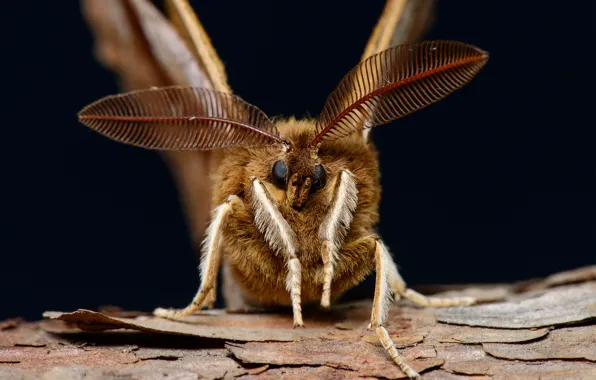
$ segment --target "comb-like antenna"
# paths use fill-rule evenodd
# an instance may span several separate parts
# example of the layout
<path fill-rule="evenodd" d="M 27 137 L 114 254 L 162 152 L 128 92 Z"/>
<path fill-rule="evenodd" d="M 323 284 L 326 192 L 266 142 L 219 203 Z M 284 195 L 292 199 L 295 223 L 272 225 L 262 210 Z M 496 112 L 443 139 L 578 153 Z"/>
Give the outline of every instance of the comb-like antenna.
<path fill-rule="evenodd" d="M 347 74 L 328 98 L 322 112 L 317 121 L 316 135 L 312 142 L 313 146 L 322 141 L 334 140 L 347 136 L 360 129 L 373 127 L 407 115 L 440 100 L 469 82 L 487 62 L 489 54 L 471 45 L 453 41 L 430 41 L 409 45 L 403 45 L 390 48 L 363 61 Z"/>
<path fill-rule="evenodd" d="M 147 90 L 135 91 L 119 95 L 109 96 L 87 106 L 78 115 L 81 122 L 90 128 L 116 141 L 149 149 L 164 150 L 206 150 L 236 146 L 253 147 L 284 143 L 274 125 L 261 110 L 247 103 L 235 95 L 190 87 L 167 87 Z"/>

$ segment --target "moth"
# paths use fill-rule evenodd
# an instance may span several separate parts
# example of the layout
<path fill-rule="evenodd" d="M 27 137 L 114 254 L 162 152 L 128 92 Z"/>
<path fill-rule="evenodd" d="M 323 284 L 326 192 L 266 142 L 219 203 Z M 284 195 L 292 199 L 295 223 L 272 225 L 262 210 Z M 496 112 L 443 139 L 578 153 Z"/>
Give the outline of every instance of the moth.
<path fill-rule="evenodd" d="M 380 196 L 379 168 L 376 150 L 368 137 L 368 131 L 437 102 L 468 83 L 488 61 L 488 53 L 473 46 L 452 40 L 391 45 L 395 42 L 408 42 L 420 33 L 429 16 L 428 2 L 389 1 L 365 52 L 365 59 L 346 74 L 330 95 L 317 118 L 302 120 L 292 118 L 271 120 L 264 112 L 230 92 L 222 65 L 189 4 L 182 0 L 166 1 L 171 24 L 147 0 L 84 1 L 86 15 L 98 34 L 100 60 L 121 74 L 124 89 L 145 88 L 103 98 L 79 111 L 80 122 L 117 142 L 165 152 L 178 169 L 181 186 L 193 207 L 210 201 L 212 210 L 201 248 L 201 284 L 192 302 L 183 310 L 156 308 L 155 316 L 177 319 L 214 304 L 218 273 L 223 272 L 223 295 L 228 309 L 241 310 L 291 305 L 295 327 L 303 327 L 302 304 L 318 304 L 327 309 L 336 298 L 375 271 L 376 278 L 370 326 L 392 359 L 410 378 L 420 377 L 401 357 L 383 325 L 391 302 L 403 297 L 420 306 L 440 307 L 473 304 L 474 298 L 436 298 L 424 296 L 407 287 L 376 229 Z M 194 217 L 194 239 L 198 239 L 201 217 Z M 139 63 L 132 69 L 126 61 L 127 55 Z"/>

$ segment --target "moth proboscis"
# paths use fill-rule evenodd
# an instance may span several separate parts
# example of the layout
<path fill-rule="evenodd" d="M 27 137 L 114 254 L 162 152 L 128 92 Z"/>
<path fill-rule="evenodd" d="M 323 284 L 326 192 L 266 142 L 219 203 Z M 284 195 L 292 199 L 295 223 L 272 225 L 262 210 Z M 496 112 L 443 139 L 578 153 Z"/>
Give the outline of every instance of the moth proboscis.
<path fill-rule="evenodd" d="M 92 129 L 118 142 L 176 154 L 180 152 L 209 151 L 214 165 L 209 177 L 213 210 L 202 246 L 200 287 L 192 302 L 183 310 L 157 308 L 154 315 L 173 319 L 183 317 L 214 303 L 218 273 L 223 266 L 223 295 L 228 309 L 243 310 L 283 305 L 292 307 L 295 327 L 303 327 L 302 305 L 316 303 L 326 308 L 345 291 L 359 283 L 374 270 L 376 279 L 370 327 L 375 330 L 383 346 L 401 370 L 413 379 L 420 376 L 406 364 L 383 325 L 392 299 L 406 298 L 418 305 L 436 307 L 472 304 L 473 298 L 431 298 L 408 289 L 381 238 L 375 233 L 380 197 L 379 169 L 375 148 L 364 131 L 407 115 L 440 100 L 468 83 L 487 62 L 489 54 L 473 46 L 456 41 L 431 41 L 387 47 L 395 38 L 377 27 L 367 49 L 375 52 L 346 74 L 328 98 L 317 119 L 297 120 L 293 118 L 270 120 L 263 111 L 232 94 L 227 85 L 223 68 L 198 21 L 184 0 L 173 0 L 166 2 L 181 35 L 145 0 L 110 0 L 137 19 L 136 26 L 142 30 L 148 17 L 163 30 L 162 40 L 147 32 L 137 37 L 153 48 L 156 59 L 148 63 L 147 78 L 154 78 L 157 87 L 132 91 L 104 98 L 84 108 L 79 114 L 80 121 Z M 404 1 L 389 1 L 379 25 L 398 23 L 397 13 L 405 12 Z M 182 60 L 166 59 L 169 54 L 174 57 L 192 57 L 191 62 L 176 66 Z M 94 1 L 88 0 L 86 5 L 91 9 Z M 163 39 L 175 39 L 166 45 Z"/>

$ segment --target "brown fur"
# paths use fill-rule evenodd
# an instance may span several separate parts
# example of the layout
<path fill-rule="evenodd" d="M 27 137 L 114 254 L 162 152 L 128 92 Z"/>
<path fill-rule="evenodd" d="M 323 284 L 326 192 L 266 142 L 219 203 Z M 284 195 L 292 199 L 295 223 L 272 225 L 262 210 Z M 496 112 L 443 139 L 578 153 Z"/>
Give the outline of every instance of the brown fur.
<path fill-rule="evenodd" d="M 299 121 L 292 118 L 277 123 L 278 128 L 285 139 L 291 143 L 291 148 L 286 151 L 281 145 L 255 149 L 233 148 L 222 152 L 222 159 L 213 174 L 214 184 L 213 207 L 225 202 L 229 195 L 238 195 L 244 202 L 244 207 L 235 207 L 232 216 L 223 226 L 223 239 L 224 259 L 229 266 L 231 274 L 247 303 L 261 306 L 290 305 L 290 297 L 286 287 L 286 274 L 285 259 L 271 250 L 254 224 L 254 215 L 251 207 L 252 197 L 250 177 L 255 176 L 264 183 L 274 202 L 297 236 L 298 249 L 297 256 L 302 265 L 302 302 L 306 304 L 320 302 L 323 280 L 321 250 L 322 242 L 319 238 L 319 228 L 328 211 L 337 179 L 341 170 L 348 169 L 354 174 L 358 191 L 358 204 L 344 245 L 340 251 L 332 286 L 332 297 L 336 297 L 346 290 L 361 282 L 374 268 L 374 246 L 365 238 L 373 233 L 373 229 L 378 220 L 378 207 L 380 199 L 379 175 L 376 149 L 357 135 L 336 141 L 323 143 L 318 150 L 310 146 L 314 133 L 314 120 Z M 277 160 L 285 160 L 290 176 L 286 190 L 277 188 L 272 182 L 271 175 L 272 167 Z M 318 191 L 308 194 L 316 164 L 322 164 L 327 174 L 327 184 Z"/>

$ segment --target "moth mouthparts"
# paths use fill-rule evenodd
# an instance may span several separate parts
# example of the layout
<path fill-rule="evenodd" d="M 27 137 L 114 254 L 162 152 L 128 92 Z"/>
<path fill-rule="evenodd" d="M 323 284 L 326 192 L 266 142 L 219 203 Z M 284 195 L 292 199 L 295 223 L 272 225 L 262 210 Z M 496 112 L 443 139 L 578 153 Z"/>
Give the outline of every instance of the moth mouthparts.
<path fill-rule="evenodd" d="M 303 181 L 300 181 L 295 173 L 292 177 L 291 184 L 288 189 L 288 197 L 291 203 L 293 208 L 298 210 L 302 208 L 305 204 L 309 196 L 312 184 L 312 179 L 310 176 L 305 178 Z"/>

